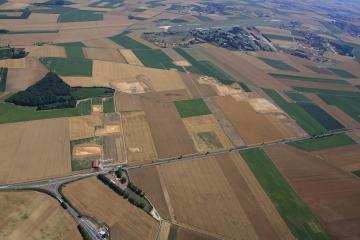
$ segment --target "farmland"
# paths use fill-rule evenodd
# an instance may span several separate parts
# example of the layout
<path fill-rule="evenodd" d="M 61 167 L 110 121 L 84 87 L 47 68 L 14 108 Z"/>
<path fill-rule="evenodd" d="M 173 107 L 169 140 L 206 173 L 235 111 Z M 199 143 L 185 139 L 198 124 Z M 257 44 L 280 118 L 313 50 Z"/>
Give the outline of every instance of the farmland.
<path fill-rule="evenodd" d="M 62 76 L 91 76 L 92 74 L 92 60 L 73 58 L 58 58 L 46 57 L 44 58 L 40 58 L 40 60 L 49 70 Z"/>
<path fill-rule="evenodd" d="M 240 152 L 249 167 L 254 174 L 269 197 L 274 203 L 282 217 L 295 237 L 299 239 L 329 239 L 325 231 L 321 225 L 311 213 L 307 207 L 299 198 L 296 193 L 291 188 L 282 175 L 276 168 L 275 166 L 263 150 L 256 149 L 242 151 Z"/>
<path fill-rule="evenodd" d="M 5 91 L 7 78 L 8 70 L 7 68 L 0 68 L 0 92 L 1 92 Z"/>
<path fill-rule="evenodd" d="M 291 66 L 287 64 L 282 61 L 278 60 L 264 58 L 260 58 L 261 60 L 272 67 L 273 67 L 279 70 L 292 71 L 298 72 L 298 70 Z"/>
<path fill-rule="evenodd" d="M 264 91 L 286 112 L 294 119 L 296 120 L 299 125 L 311 135 L 322 133 L 326 131 L 325 127 L 323 126 L 317 121 L 313 118 L 302 108 L 300 106 L 293 103 L 290 103 L 283 99 L 277 92 L 273 90 L 265 89 Z"/>
<path fill-rule="evenodd" d="M 342 134 L 338 134 L 336 135 L 332 135 L 332 136 L 314 139 L 305 140 L 289 143 L 293 146 L 306 151 L 312 151 L 325 149 L 330 148 L 345 146 L 355 144 L 355 141 L 350 138 L 346 135 Z"/>
<path fill-rule="evenodd" d="M 1 150 L 2 154 L 0 182 L 5 183 L 21 182 L 48 177 L 65 175 L 71 172 L 70 162 L 69 141 L 70 139 L 67 119 L 62 118 L 58 119 L 54 119 L 26 122 L 7 124 L 1 124 L 0 129 L 2 133 L 0 141 Z M 53 141 L 54 136 L 56 136 L 57 141 Z M 38 141 L 33 141 L 35 137 Z"/>
<path fill-rule="evenodd" d="M 144 66 L 149 67 L 163 69 L 176 69 L 180 71 L 184 71 L 183 70 L 182 68 L 175 65 L 174 64 L 170 58 L 163 52 L 159 49 L 135 49 L 137 50 L 133 50 L 133 52 L 142 63 Z"/>
<path fill-rule="evenodd" d="M 181 117 L 184 118 L 195 116 L 204 115 L 210 114 L 210 111 L 206 105 L 206 103 L 201 99 L 190 99 L 192 100 L 187 100 L 175 101 L 174 103 Z"/>
<path fill-rule="evenodd" d="M 109 38 L 111 39 L 111 40 L 127 49 L 148 49 L 150 48 L 146 46 L 129 37 L 124 34 L 120 34 Z"/>
<path fill-rule="evenodd" d="M 63 189 L 63 193 L 82 214 L 89 216 L 95 219 L 99 222 L 106 222 L 110 229 L 113 239 L 155 239 L 158 227 L 158 223 L 143 211 L 131 204 L 129 204 L 127 200 L 120 197 L 104 184 L 94 177 L 66 185 Z M 101 209 L 96 206 L 102 205 Z"/>
<path fill-rule="evenodd" d="M 273 77 L 278 79 L 295 80 L 310 82 L 329 83 L 339 84 L 343 84 L 347 85 L 348 83 L 348 82 L 344 80 L 340 80 L 323 78 L 307 77 L 291 75 L 279 74 L 269 74 Z"/>
<path fill-rule="evenodd" d="M 160 166 L 158 170 L 159 179 L 160 183 L 153 182 L 152 187 L 162 185 L 166 202 L 157 191 L 157 196 L 150 195 L 154 200 L 156 196 L 156 203 L 162 205 L 167 204 L 170 211 L 170 218 L 182 225 L 187 226 L 191 226 L 196 230 L 214 237 L 215 238 L 222 238 L 224 237 L 238 239 L 258 237 L 265 237 L 269 239 L 291 239 L 292 236 L 271 202 L 256 181 L 254 177 L 246 166 L 244 162 L 239 159 L 237 154 L 233 154 L 217 157 L 212 157 L 190 161 L 179 162 L 167 165 Z M 136 181 L 140 177 L 141 171 L 136 170 L 130 174 L 136 175 L 135 180 L 140 187 L 150 187 L 147 183 L 147 178 Z M 226 224 L 229 219 L 238 219 L 232 224 Z M 227 218 L 218 218 L 215 216 L 226 214 Z M 217 176 L 217 180 L 212 182 L 213 176 Z M 260 202 L 263 204 L 251 204 L 254 202 Z M 185 173 L 187 178 L 181 178 Z M 151 179 L 154 175 L 148 175 Z M 207 204 L 202 203 L 206 200 Z"/>
<path fill-rule="evenodd" d="M 359 188 L 360 182 L 353 176 L 331 165 L 325 161 L 289 146 L 284 145 L 282 146 L 274 146 L 266 149 L 266 153 L 271 159 L 279 170 L 288 181 L 290 185 L 296 192 L 301 199 L 305 202 L 316 217 L 326 229 L 329 236 L 332 239 L 340 238 L 341 239 L 350 237 L 359 236 L 360 232 L 357 226 L 358 216 L 360 209 L 357 203 L 359 196 Z"/>
<path fill-rule="evenodd" d="M 76 227 L 75 221 L 71 217 L 56 201 L 46 194 L 30 191 L 24 192 L 1 192 L 0 195 L 1 208 L 0 208 L 2 219 L 6 219 L 0 227 L 0 238 L 5 239 L 49 239 L 80 240 L 82 239 Z"/>

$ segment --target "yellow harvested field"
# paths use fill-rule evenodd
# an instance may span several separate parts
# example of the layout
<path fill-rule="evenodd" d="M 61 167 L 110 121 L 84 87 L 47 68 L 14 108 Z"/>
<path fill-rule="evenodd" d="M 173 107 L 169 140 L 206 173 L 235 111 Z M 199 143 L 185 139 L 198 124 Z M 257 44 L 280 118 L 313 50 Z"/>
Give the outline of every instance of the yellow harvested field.
<path fill-rule="evenodd" d="M 180 73 L 173 71 L 143 67 L 120 63 L 95 60 L 93 62 L 93 78 L 64 78 L 67 83 L 72 86 L 93 86 L 116 87 L 118 83 L 141 82 L 146 84 L 151 90 L 158 91 L 163 91 L 185 89 L 185 85 L 183 81 Z M 120 89 L 123 87 L 121 84 Z"/>
<path fill-rule="evenodd" d="M 232 146 L 232 145 L 217 121 L 211 113 L 210 115 L 198 116 L 186 118 L 182 119 L 187 130 L 193 141 L 197 151 L 202 152 L 219 150 L 224 148 L 228 148 Z"/>
<path fill-rule="evenodd" d="M 74 159 L 82 159 L 90 157 L 101 157 L 103 153 L 103 150 L 101 145 L 94 143 L 85 143 L 83 144 L 79 144 L 75 146 L 74 146 L 72 155 Z"/>
<path fill-rule="evenodd" d="M 82 239 L 77 227 L 76 223 L 73 219 L 60 205 L 55 199 L 43 193 L 28 191 L 21 192 L 0 192 L 0 210 L 1 214 L 0 223 L 0 239 L 13 240 L 25 239 L 29 240 L 44 239 L 78 240 Z"/>
<path fill-rule="evenodd" d="M 125 63 L 125 60 L 121 54 L 117 51 L 113 49 L 101 48 L 83 48 L 83 50 L 84 54 L 87 59 L 100 60 L 118 62 Z"/>
<path fill-rule="evenodd" d="M 88 47 L 93 48 L 103 48 L 112 49 L 114 50 L 119 48 L 121 47 L 114 42 L 107 38 L 96 38 L 98 39 L 93 39 L 85 40 L 81 41 Z"/>
<path fill-rule="evenodd" d="M 119 50 L 121 54 L 125 59 L 127 63 L 132 65 L 143 66 L 142 62 L 138 59 L 136 55 L 131 51 L 133 50 L 127 49 L 119 49 Z"/>
<path fill-rule="evenodd" d="M 100 126 L 102 123 L 101 117 L 98 115 L 90 115 L 88 116 L 84 116 L 72 117 L 68 118 L 69 122 L 70 138 L 71 140 L 75 140 L 93 137 L 95 136 L 95 126 Z"/>
<path fill-rule="evenodd" d="M 159 225 L 154 219 L 142 210 L 131 204 L 113 191 L 95 177 L 92 177 L 66 185 L 63 189 L 63 193 L 82 214 L 93 218 L 98 222 L 105 222 L 110 227 L 111 239 L 119 240 L 121 239 L 142 240 L 146 239 L 155 240 L 157 236 Z"/>
<path fill-rule="evenodd" d="M 18 182 L 22 182 L 45 178 L 65 175 L 71 173 L 70 154 L 70 141 L 68 120 L 64 118 L 33 121 L 5 124 L 0 124 L 0 150 L 1 154 L 0 169 L 0 183 L 2 184 Z"/>
<path fill-rule="evenodd" d="M 56 24 L 59 16 L 58 14 L 54 14 L 38 13 L 31 13 L 29 17 L 26 22 L 30 25 L 37 24 L 45 24 L 43 23 L 50 24 Z"/>
<path fill-rule="evenodd" d="M 201 158 L 190 161 L 179 161 L 175 163 L 161 165 L 159 168 L 159 174 L 162 184 L 163 191 L 173 218 L 175 222 L 181 226 L 191 226 L 192 229 L 199 229 L 199 232 L 222 239 L 294 239 L 290 232 L 271 201 L 261 187 L 254 176 L 238 153 L 231 153 L 222 156 Z"/>
<path fill-rule="evenodd" d="M 142 109 L 141 98 L 139 95 L 131 94 L 120 92 L 116 92 L 115 96 L 115 100 L 116 108 L 118 112 L 141 111 Z"/>
<path fill-rule="evenodd" d="M 254 56 L 246 52 L 242 52 L 238 51 L 240 52 L 234 52 L 234 54 L 235 54 L 243 60 L 249 63 L 258 68 L 265 70 L 275 70 L 274 68 L 269 65 L 265 63 L 261 60 Z"/>
<path fill-rule="evenodd" d="M 61 46 L 55 46 L 47 45 L 49 46 L 44 45 L 46 46 L 27 46 L 25 47 L 27 52 L 29 52 L 29 56 L 38 57 L 61 57 L 65 58 L 66 56 L 65 48 Z"/>
<path fill-rule="evenodd" d="M 283 48 L 295 48 L 297 47 L 297 43 L 294 41 L 278 40 L 272 40 L 272 42 L 275 43 L 273 44 Z"/>
<path fill-rule="evenodd" d="M 6 91 L 13 92 L 19 91 L 20 90 L 24 90 L 28 87 L 36 83 L 36 82 L 44 77 L 48 71 L 46 67 L 43 65 L 41 63 L 38 59 L 31 57 L 26 57 L 25 60 L 25 68 L 16 68 L 8 69 L 8 73 L 6 87 Z"/>
<path fill-rule="evenodd" d="M 22 59 L 12 59 L 0 60 L 0 67 L 11 68 L 19 69 L 20 68 L 24 68 L 26 67 L 26 63 L 25 58 L 20 58 Z"/>
<path fill-rule="evenodd" d="M 119 133 L 121 132 L 121 128 L 119 124 L 117 123 L 111 123 L 107 124 L 103 124 L 105 125 L 102 127 L 98 127 L 95 132 L 95 136 L 105 136 L 114 134 Z"/>
<path fill-rule="evenodd" d="M 134 16 L 144 18 L 150 18 L 156 15 L 161 13 L 162 12 L 158 9 L 154 9 L 150 8 L 151 9 L 148 9 L 144 11 L 134 15 Z"/>
<path fill-rule="evenodd" d="M 157 156 L 149 125 L 146 119 L 145 112 L 141 111 L 137 112 L 126 112 L 122 114 L 122 122 L 124 130 L 124 134 L 125 142 L 127 153 L 128 163 L 143 162 L 156 160 Z"/>
<path fill-rule="evenodd" d="M 248 101 L 249 103 L 252 107 L 257 113 L 283 113 L 283 111 L 268 100 L 264 98 L 250 98 Z"/>

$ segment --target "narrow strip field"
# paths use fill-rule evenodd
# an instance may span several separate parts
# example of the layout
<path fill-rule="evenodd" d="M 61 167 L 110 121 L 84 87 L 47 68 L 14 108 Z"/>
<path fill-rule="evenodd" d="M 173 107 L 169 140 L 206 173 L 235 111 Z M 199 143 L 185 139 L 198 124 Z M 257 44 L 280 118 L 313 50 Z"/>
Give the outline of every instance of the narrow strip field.
<path fill-rule="evenodd" d="M 297 239 L 329 239 L 325 231 L 307 207 L 292 189 L 285 179 L 272 162 L 263 150 L 257 149 L 253 149 L 240 152 L 249 167 L 252 171 L 263 188 L 273 202 L 282 217 L 291 231 Z"/>
<path fill-rule="evenodd" d="M 340 147 L 355 144 L 357 143 L 355 141 L 344 134 L 336 134 L 338 135 L 334 135 L 326 137 L 313 139 L 302 140 L 294 142 L 289 143 L 289 145 L 293 146 L 306 151 L 313 151 L 325 149 L 332 148 Z"/>
<path fill-rule="evenodd" d="M 340 80 L 323 78 L 308 77 L 302 76 L 289 75 L 283 74 L 279 74 L 271 73 L 270 75 L 275 78 L 277 79 L 284 80 L 304 81 L 311 82 L 325 83 L 342 84 L 346 85 L 350 84 L 348 82 L 344 80 Z"/>

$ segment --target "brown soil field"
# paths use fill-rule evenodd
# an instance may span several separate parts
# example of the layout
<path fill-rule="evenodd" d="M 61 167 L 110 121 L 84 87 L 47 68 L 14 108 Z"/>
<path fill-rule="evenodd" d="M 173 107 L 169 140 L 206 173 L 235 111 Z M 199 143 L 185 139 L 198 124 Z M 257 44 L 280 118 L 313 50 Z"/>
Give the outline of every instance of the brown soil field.
<path fill-rule="evenodd" d="M 69 121 L 70 139 L 73 140 L 88 138 L 96 136 L 95 135 L 95 126 L 99 126 L 103 123 L 102 122 L 100 115 L 91 115 L 87 116 L 83 116 L 73 117 L 68 118 Z"/>
<path fill-rule="evenodd" d="M 23 239 L 33 240 L 40 239 L 82 240 L 82 239 L 75 222 L 69 214 L 63 209 L 61 207 L 57 201 L 45 194 L 31 191 L 22 192 L 0 192 L 0 239 L 14 240 Z"/>
<path fill-rule="evenodd" d="M 116 92 L 115 96 L 115 100 L 116 108 L 118 112 L 138 111 L 140 111 L 142 110 L 141 99 L 140 95 L 131 94 L 120 92 Z"/>
<path fill-rule="evenodd" d="M 149 125 L 146 120 L 145 112 L 141 111 L 139 112 L 126 112 L 122 114 L 122 122 L 124 130 L 124 135 L 127 153 L 127 157 L 128 163 L 132 163 L 152 161 L 157 158 L 156 151 L 151 134 Z"/>
<path fill-rule="evenodd" d="M 6 91 L 14 92 L 22 90 L 24 90 L 28 87 L 36 83 L 36 82 L 44 77 L 48 71 L 45 66 L 42 65 L 39 61 L 40 60 L 30 57 L 26 57 L 25 60 L 25 68 L 12 68 L 8 69 L 8 75 L 6 85 Z"/>
<path fill-rule="evenodd" d="M 99 60 L 108 61 L 118 62 L 125 63 L 125 60 L 121 54 L 113 49 L 101 48 L 83 48 L 83 50 L 84 54 L 87 59 Z"/>
<path fill-rule="evenodd" d="M 0 67 L 12 68 L 17 69 L 21 69 L 26 67 L 26 63 L 25 58 L 20 58 L 22 59 L 12 59 L 0 60 Z"/>
<path fill-rule="evenodd" d="M 168 194 L 168 203 L 173 210 L 173 217 L 176 224 L 188 226 L 216 238 L 241 239 L 294 239 L 276 210 L 238 153 L 234 153 L 216 157 L 210 157 L 198 159 L 190 161 L 179 161 L 172 164 L 160 165 L 159 170 L 160 178 L 163 183 L 163 192 Z"/>
<path fill-rule="evenodd" d="M 166 202 L 158 172 L 158 167 L 149 167 L 151 168 L 146 168 L 130 169 L 129 173 L 131 181 L 137 186 L 141 188 L 146 194 L 150 201 L 163 219 L 171 220 L 169 210 Z"/>
<path fill-rule="evenodd" d="M 282 48 L 295 48 L 297 47 L 297 43 L 294 41 L 278 40 L 272 40 L 272 42 L 273 44 Z"/>
<path fill-rule="evenodd" d="M 359 89 L 354 86 L 350 85 L 340 84 L 324 83 L 314 82 L 303 81 L 291 80 L 281 80 L 284 84 L 290 87 L 299 87 L 312 88 L 325 89 L 343 91 L 358 91 Z"/>
<path fill-rule="evenodd" d="M 262 69 L 266 71 L 272 71 L 276 70 L 269 65 L 265 63 L 261 60 L 256 57 L 251 55 L 247 52 L 242 52 L 238 51 L 240 52 L 234 52 L 238 57 L 245 61 L 246 61 L 252 65 L 257 67 L 258 68 Z"/>
<path fill-rule="evenodd" d="M 173 61 L 186 61 L 181 55 L 177 53 L 174 49 L 170 48 L 165 48 L 161 50 L 164 52 L 165 52 L 165 54 L 169 56 Z"/>
<path fill-rule="evenodd" d="M 319 156 L 325 160 L 338 167 L 348 172 L 351 172 L 360 169 L 360 145 L 356 144 L 354 145 L 353 145 L 324 150 L 313 152 L 311 152 L 315 155 Z"/>
<path fill-rule="evenodd" d="M 149 124 L 151 132 L 158 156 L 159 158 L 172 157 L 180 155 L 193 153 L 195 152 L 195 148 L 191 139 L 173 103 L 171 102 L 161 102 L 161 95 L 159 99 L 157 99 L 156 94 L 153 99 L 146 97 L 152 95 L 144 94 L 142 95 L 146 96 L 142 98 L 142 102 L 143 108 L 146 114 L 146 118 Z M 174 97 L 172 96 L 162 96 L 165 97 Z"/>
<path fill-rule="evenodd" d="M 143 66 L 143 64 L 142 63 L 132 51 L 133 50 L 127 49 L 119 49 L 120 53 L 126 61 L 127 63 L 132 65 Z"/>
<path fill-rule="evenodd" d="M 289 88 L 284 85 L 279 81 L 269 76 L 266 72 L 259 68 L 253 65 L 239 57 L 235 54 L 230 51 L 220 48 L 216 48 L 212 46 L 208 45 L 202 45 L 197 47 L 201 53 L 206 56 L 209 60 L 213 62 L 222 68 L 226 72 L 236 80 L 241 80 L 258 86 L 264 88 L 269 88 L 281 90 L 289 90 Z M 256 72 L 256 74 L 253 73 Z"/>
<path fill-rule="evenodd" d="M 220 238 L 215 238 L 217 237 L 206 235 L 208 234 L 201 233 L 195 230 L 194 231 L 184 227 L 179 227 L 177 234 L 177 240 L 215 240 Z"/>
<path fill-rule="evenodd" d="M 70 141 L 68 121 L 66 118 L 53 119 L 4 124 L 0 124 L 0 149 L 2 162 L 0 160 L 0 183 L 4 184 L 6 183 L 23 182 L 38 179 L 63 175 L 71 173 L 70 158 Z"/>
<path fill-rule="evenodd" d="M 163 220 L 162 222 L 161 220 L 159 233 L 157 239 L 158 240 L 167 240 L 170 232 L 171 224 L 170 222 L 166 221 Z"/>
<path fill-rule="evenodd" d="M 43 46 L 27 46 L 25 47 L 27 52 L 29 52 L 29 56 L 38 57 L 60 57 L 64 58 L 66 57 L 66 53 L 64 47 L 60 46 L 56 46 L 47 45 Z"/>
<path fill-rule="evenodd" d="M 189 134 L 191 136 L 195 146 L 196 150 L 200 152 L 213 151 L 219 150 L 225 148 L 229 148 L 233 146 L 223 131 L 214 116 L 211 113 L 210 115 L 196 116 L 182 119 Z"/>
<path fill-rule="evenodd" d="M 360 200 L 360 181 L 354 176 L 341 170 L 325 161 L 300 150 L 286 145 L 275 145 L 266 149 L 266 152 L 300 197 L 309 207 L 326 229 L 331 239 L 356 239 L 360 237 L 360 231 L 359 227 L 360 221 L 360 205 L 358 204 Z"/>
<path fill-rule="evenodd" d="M 79 159 L 77 160 L 85 159 L 89 157 L 96 157 L 100 158 L 103 154 L 102 146 L 98 144 L 94 143 L 86 143 L 82 144 L 79 144 L 75 146 L 74 146 L 72 155 L 74 159 Z"/>
<path fill-rule="evenodd" d="M 275 128 L 274 124 L 262 114 L 256 113 L 249 103 L 244 101 L 236 101 L 233 97 L 229 96 L 223 97 L 214 97 L 214 100 L 221 109 L 226 117 L 232 124 L 238 133 L 247 145 L 256 144 L 278 140 L 285 138 L 286 134 L 281 133 L 277 128 Z"/>
<path fill-rule="evenodd" d="M 226 135 L 234 146 L 242 146 L 246 144 L 244 142 L 237 132 L 233 126 L 225 116 L 224 114 L 216 103 L 210 98 L 206 98 L 205 101 L 207 105 L 219 124 Z"/>
<path fill-rule="evenodd" d="M 107 38 L 98 38 L 94 39 L 86 40 L 81 41 L 88 47 L 93 48 L 103 48 L 112 49 L 116 49 L 120 48 L 120 46 L 114 42 Z"/>
<path fill-rule="evenodd" d="M 94 105 L 93 103 L 92 108 L 92 114 L 96 115 L 100 115 L 98 114 L 103 113 L 103 105 Z"/>
<path fill-rule="evenodd" d="M 217 91 L 211 85 L 207 84 L 200 84 L 198 79 L 202 76 L 195 74 L 181 74 L 183 81 L 185 84 L 187 91 L 189 95 L 190 96 L 194 98 L 200 98 L 198 97 L 205 98 L 219 95 L 218 94 Z"/>
<path fill-rule="evenodd" d="M 312 100 L 315 103 L 323 109 L 332 115 L 332 116 L 346 127 L 349 128 L 360 128 L 360 123 L 355 120 L 345 113 L 340 109 L 335 106 L 329 105 L 325 102 L 319 97 L 315 94 L 310 93 L 306 93 L 305 96 Z"/>
<path fill-rule="evenodd" d="M 99 222 L 104 222 L 110 227 L 111 239 L 115 240 L 124 239 L 138 240 L 149 239 L 156 239 L 158 228 L 158 223 L 150 216 L 140 209 L 130 203 L 114 192 L 95 177 L 82 180 L 66 185 L 63 189 L 63 193 L 71 202 L 83 215 L 92 217 Z"/>

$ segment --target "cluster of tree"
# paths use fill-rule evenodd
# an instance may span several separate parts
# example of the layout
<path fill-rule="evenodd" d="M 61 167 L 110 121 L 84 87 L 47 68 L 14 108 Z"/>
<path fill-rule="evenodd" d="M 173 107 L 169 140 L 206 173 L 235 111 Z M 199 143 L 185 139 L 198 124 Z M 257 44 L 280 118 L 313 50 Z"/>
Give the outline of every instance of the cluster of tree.
<path fill-rule="evenodd" d="M 139 188 L 133 184 L 134 183 L 129 182 L 128 187 L 130 189 L 134 192 L 142 197 L 146 196 L 145 195 L 145 193 Z"/>
<path fill-rule="evenodd" d="M 108 97 L 113 95 L 114 90 L 109 88 L 91 88 L 71 87 L 67 84 L 55 73 L 49 72 L 45 77 L 33 85 L 29 87 L 25 90 L 17 93 L 11 96 L 5 100 L 6 102 L 13 103 L 17 105 L 35 107 L 39 110 L 53 109 L 62 108 L 72 108 L 76 106 L 77 100 L 98 97 Z"/>
<path fill-rule="evenodd" d="M 111 189 L 115 192 L 121 196 L 125 199 L 128 199 L 129 202 L 134 205 L 142 209 L 146 208 L 145 207 L 145 204 L 130 196 L 130 194 L 126 191 L 122 189 L 103 174 L 99 174 L 98 177 L 99 181 L 100 180 Z M 140 196 L 143 197 L 144 195 Z M 134 192 L 136 193 L 135 190 Z"/>
<path fill-rule="evenodd" d="M 37 107 L 38 110 L 50 109 L 59 108 L 68 108 L 75 107 L 76 103 L 75 98 L 71 94 L 71 87 L 65 83 L 62 79 L 55 74 L 50 72 L 42 79 L 32 86 L 29 87 L 25 90 L 17 93 L 13 95 L 6 99 L 6 102 L 15 103 L 13 104 L 24 106 L 30 106 Z"/>

